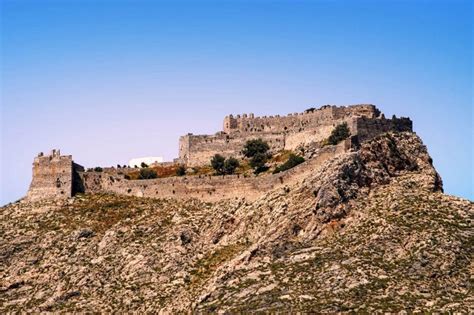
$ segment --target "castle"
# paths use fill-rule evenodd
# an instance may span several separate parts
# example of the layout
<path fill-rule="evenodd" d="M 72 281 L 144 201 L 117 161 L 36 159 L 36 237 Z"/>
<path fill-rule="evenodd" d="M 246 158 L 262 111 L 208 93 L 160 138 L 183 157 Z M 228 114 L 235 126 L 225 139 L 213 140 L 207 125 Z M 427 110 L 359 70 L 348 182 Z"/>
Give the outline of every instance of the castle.
<path fill-rule="evenodd" d="M 363 141 L 383 132 L 412 130 L 412 121 L 408 118 L 399 118 L 385 119 L 384 115 L 373 105 L 361 105 L 343 106 L 339 107 L 326 105 L 318 109 L 311 108 L 302 113 L 296 113 L 285 116 L 273 116 L 255 117 L 254 114 L 231 115 L 224 118 L 223 131 L 219 132 L 214 135 L 196 135 L 190 134 L 180 137 L 179 146 L 179 161 L 189 166 L 206 164 L 215 153 L 227 156 L 241 157 L 241 151 L 245 142 L 250 139 L 260 138 L 266 141 L 274 152 L 285 150 L 295 150 L 298 146 L 320 141 L 326 139 L 336 125 L 346 121 L 353 136 L 357 135 L 358 141 Z"/>
<path fill-rule="evenodd" d="M 36 200 L 46 198 L 67 198 L 72 196 L 78 192 L 83 192 L 82 182 L 79 174 L 84 172 L 84 168 L 81 166 L 73 162 L 71 155 L 61 155 L 59 150 L 52 150 L 50 154 L 45 156 L 42 152 L 34 159 L 33 166 L 33 174 L 31 183 L 27 195 L 27 199 Z"/>
<path fill-rule="evenodd" d="M 252 114 L 230 115 L 224 118 L 223 130 L 213 135 L 198 135 L 188 134 L 179 138 L 179 156 L 174 163 L 190 167 L 206 165 L 216 153 L 228 157 L 242 158 L 241 150 L 247 140 L 260 138 L 267 142 L 274 153 L 284 150 L 294 151 L 298 148 L 314 144 L 318 147 L 315 156 L 294 168 L 281 173 L 246 177 L 238 175 L 214 176 L 194 176 L 172 177 L 144 180 L 127 180 L 123 170 L 119 171 L 113 168 L 107 169 L 103 172 L 85 172 L 83 167 L 73 162 L 72 156 L 61 156 L 59 150 L 53 150 L 52 155 L 44 156 L 41 152 L 35 159 L 33 165 L 33 178 L 26 198 L 31 201 L 48 198 L 68 198 L 79 192 L 91 193 L 104 192 L 156 198 L 197 198 L 207 201 L 216 201 L 227 198 L 242 197 L 253 199 L 270 190 L 286 186 L 290 183 L 304 178 L 305 174 L 315 170 L 326 160 L 352 149 L 362 142 L 389 131 L 397 132 L 412 131 L 412 121 L 408 118 L 387 118 L 372 104 L 346 106 L 323 106 L 319 109 L 311 108 L 302 113 L 296 113 L 285 116 L 270 116 L 256 117 Z M 335 146 L 324 146 L 318 145 L 328 138 L 334 128 L 341 123 L 346 123 L 352 136 Z"/>

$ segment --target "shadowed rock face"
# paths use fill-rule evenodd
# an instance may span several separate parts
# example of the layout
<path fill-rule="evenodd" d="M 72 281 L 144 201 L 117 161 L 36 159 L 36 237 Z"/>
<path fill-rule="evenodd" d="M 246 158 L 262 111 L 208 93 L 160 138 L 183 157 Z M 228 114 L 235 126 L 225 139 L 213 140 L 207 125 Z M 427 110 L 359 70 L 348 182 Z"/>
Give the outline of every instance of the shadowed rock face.
<path fill-rule="evenodd" d="M 67 200 L 16 203 L 1 208 L 0 227 L 0 311 L 136 311 L 140 312 L 213 311 L 304 311 L 327 312 L 352 311 L 472 311 L 474 302 L 469 292 L 472 270 L 473 235 L 472 224 L 474 207 L 472 202 L 442 194 L 442 184 L 424 145 L 414 133 L 380 135 L 354 152 L 349 152 L 332 159 L 302 180 L 275 190 L 252 202 L 237 198 L 210 203 L 129 197 L 103 194 L 79 195 Z"/>
<path fill-rule="evenodd" d="M 329 176 L 324 180 L 320 180 L 320 185 L 314 184 L 314 192 L 317 199 L 316 207 L 317 213 L 323 222 L 327 222 L 333 219 L 337 219 L 345 214 L 345 203 L 373 187 L 390 183 L 391 178 L 398 177 L 408 173 L 425 175 L 419 179 L 424 188 L 433 191 L 442 191 L 442 180 L 432 165 L 432 161 L 425 147 L 419 138 L 410 133 L 401 134 L 386 134 L 362 145 L 358 152 L 345 156 L 336 162 L 337 163 L 330 172 L 325 172 Z"/>

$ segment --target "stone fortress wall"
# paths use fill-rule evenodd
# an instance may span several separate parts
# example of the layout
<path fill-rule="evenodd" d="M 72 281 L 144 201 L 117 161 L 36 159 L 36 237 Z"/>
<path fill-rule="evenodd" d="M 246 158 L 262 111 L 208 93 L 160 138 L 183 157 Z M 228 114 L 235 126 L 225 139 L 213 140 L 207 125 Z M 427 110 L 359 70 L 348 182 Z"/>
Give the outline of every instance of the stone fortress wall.
<path fill-rule="evenodd" d="M 128 195 L 158 198 L 174 198 L 179 199 L 198 198 L 204 201 L 212 202 L 227 198 L 242 197 L 254 199 L 271 190 L 285 187 L 291 182 L 304 179 L 307 172 L 314 172 L 325 161 L 351 149 L 359 142 L 367 140 L 387 131 L 412 131 L 412 121 L 408 118 L 398 118 L 386 119 L 374 105 L 355 105 L 346 107 L 324 106 L 319 109 L 312 109 L 300 114 L 294 114 L 282 117 L 255 117 L 251 114 L 233 117 L 229 116 L 224 119 L 224 130 L 214 135 L 195 135 L 189 134 L 180 138 L 180 153 L 176 163 L 183 164 L 189 167 L 209 164 L 212 156 L 217 153 L 227 156 L 240 157 L 242 148 L 248 139 L 261 138 L 269 143 L 272 151 L 293 150 L 302 145 L 314 144 L 327 138 L 336 125 L 344 122 L 348 123 L 352 137 L 335 146 L 317 147 L 317 155 L 292 169 L 281 173 L 256 176 L 229 175 L 223 176 L 192 176 L 174 177 L 145 180 L 125 180 L 126 169 L 117 170 L 105 168 L 103 172 L 84 172 L 84 168 L 73 162 L 71 155 L 61 156 L 59 150 L 53 150 L 52 155 L 45 156 L 41 153 L 33 162 L 33 179 L 26 199 L 31 200 L 50 198 L 69 198 L 77 192 L 95 193 L 106 192 Z"/>
<path fill-rule="evenodd" d="M 276 152 L 282 150 L 293 150 L 299 146 L 327 139 L 335 126 L 343 122 L 347 123 L 352 135 L 360 135 L 360 141 L 368 139 L 382 132 L 391 131 L 412 131 L 412 121 L 407 118 L 398 118 L 386 119 L 374 105 L 368 104 L 361 105 L 342 106 L 340 107 L 327 105 L 317 109 L 311 109 L 301 113 L 290 114 L 286 116 L 272 116 L 256 117 L 252 114 L 244 114 L 235 116 L 231 115 L 224 118 L 223 131 L 212 135 L 197 135 L 189 134 L 180 138 L 179 147 L 179 161 L 188 166 L 196 166 L 209 163 L 213 155 L 220 154 L 226 157 L 233 156 L 237 158 L 242 157 L 241 152 L 246 140 L 260 138 L 268 142 L 272 151 Z"/>
<path fill-rule="evenodd" d="M 341 107 L 326 105 L 318 109 L 309 109 L 302 113 L 295 113 L 284 116 L 271 116 L 255 117 L 252 113 L 248 115 L 246 114 L 234 116 L 232 115 L 225 117 L 224 122 L 223 131 L 228 134 L 237 133 L 249 133 L 272 132 L 280 133 L 287 132 L 300 132 L 305 129 L 318 128 L 322 125 L 349 117 L 360 117 L 375 118 L 380 116 L 380 111 L 374 105 L 368 104 L 359 104 L 361 105 L 341 106 Z"/>
<path fill-rule="evenodd" d="M 79 173 L 84 171 L 83 167 L 73 162 L 71 155 L 61 155 L 59 150 L 52 150 L 51 155 L 44 155 L 43 153 L 39 153 L 37 157 L 35 157 L 33 164 L 33 174 L 31 183 L 26 197 L 30 200 L 54 199 L 59 198 L 67 198 L 75 194 L 75 193 L 83 191 L 79 175 Z"/>
<path fill-rule="evenodd" d="M 109 173 L 85 172 L 81 174 L 86 192 L 95 193 L 106 192 L 139 197 L 184 199 L 196 198 L 208 202 L 215 202 L 223 199 L 244 197 L 248 200 L 254 200 L 266 192 L 279 188 L 283 189 L 294 182 L 305 179 L 308 173 L 314 172 L 327 160 L 351 149 L 351 141 L 348 139 L 335 146 L 329 146 L 319 149 L 317 156 L 291 169 L 281 173 L 246 177 L 239 175 L 211 176 L 193 176 L 173 177 L 144 180 L 127 180 L 117 174 Z"/>

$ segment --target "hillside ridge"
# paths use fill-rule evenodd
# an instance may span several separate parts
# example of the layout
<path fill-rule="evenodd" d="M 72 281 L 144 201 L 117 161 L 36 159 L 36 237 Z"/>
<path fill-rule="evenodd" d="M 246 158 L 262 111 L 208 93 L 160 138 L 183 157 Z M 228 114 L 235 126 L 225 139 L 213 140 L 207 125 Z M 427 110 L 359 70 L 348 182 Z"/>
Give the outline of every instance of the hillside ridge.
<path fill-rule="evenodd" d="M 158 199 L 102 193 L 78 194 L 71 198 L 34 201 L 25 199 L 1 208 L 0 227 L 1 271 L 0 312 L 25 311 L 82 312 L 103 311 L 170 312 L 184 311 L 213 312 L 288 311 L 339 312 L 343 311 L 376 312 L 420 311 L 473 312 L 474 300 L 471 294 L 474 204 L 470 201 L 442 194 L 441 180 L 421 139 L 412 132 L 382 134 L 360 144 L 359 149 L 344 152 L 323 162 L 321 166 L 283 189 L 279 187 L 253 200 L 235 198 L 206 203 L 197 198 L 178 200 L 172 198 Z"/>

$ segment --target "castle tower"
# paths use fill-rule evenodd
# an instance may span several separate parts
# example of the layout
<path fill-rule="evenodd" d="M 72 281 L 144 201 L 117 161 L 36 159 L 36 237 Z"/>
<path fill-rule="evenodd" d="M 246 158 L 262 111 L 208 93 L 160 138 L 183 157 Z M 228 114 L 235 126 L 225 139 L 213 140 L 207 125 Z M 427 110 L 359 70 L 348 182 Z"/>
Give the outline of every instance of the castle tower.
<path fill-rule="evenodd" d="M 80 171 L 84 171 L 83 167 L 73 162 L 71 155 L 62 156 L 59 150 L 52 150 L 51 154 L 46 156 L 42 153 L 39 153 L 37 157 L 35 157 L 33 164 L 32 180 L 27 195 L 27 199 L 31 201 L 46 199 L 64 199 L 73 196 L 76 192 L 80 192 L 82 190 L 78 173 Z"/>
<path fill-rule="evenodd" d="M 237 119 L 232 116 L 234 115 L 229 115 L 224 118 L 223 127 L 223 131 L 226 133 L 230 133 L 232 130 L 237 128 Z M 237 117 L 240 118 L 240 115 Z"/>

